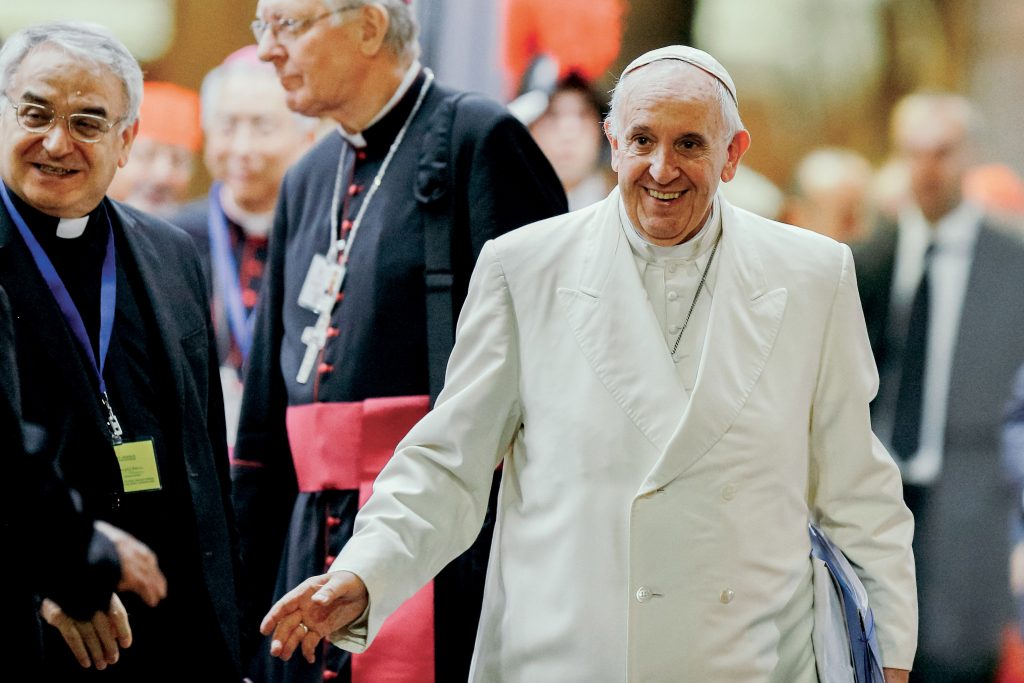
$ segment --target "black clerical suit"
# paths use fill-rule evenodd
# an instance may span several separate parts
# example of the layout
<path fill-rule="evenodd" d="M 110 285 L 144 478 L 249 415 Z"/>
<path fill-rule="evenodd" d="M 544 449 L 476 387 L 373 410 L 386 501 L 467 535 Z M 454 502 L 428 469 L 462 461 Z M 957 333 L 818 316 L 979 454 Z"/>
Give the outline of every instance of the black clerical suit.
<path fill-rule="evenodd" d="M 13 313 L 24 420 L 40 425 L 46 432 L 65 480 L 80 492 L 86 511 L 131 533 L 155 551 L 168 582 L 168 597 L 155 608 L 146 607 L 135 594 L 122 595 L 135 638 L 117 664 L 100 673 L 78 667 L 55 628 L 44 628 L 47 667 L 44 679 L 75 680 L 101 676 L 105 681 L 178 680 L 194 675 L 199 680 L 240 680 L 236 583 L 237 546 L 232 517 L 220 386 L 205 288 L 196 250 L 186 234 L 153 217 L 106 198 L 91 214 L 83 235 L 64 241 L 55 235 L 58 220 L 35 211 L 10 192 L 16 208 L 55 266 L 81 314 L 95 352 L 99 331 L 100 272 L 110 228 L 115 240 L 117 294 L 112 337 L 104 375 L 111 401 L 128 441 L 153 438 L 161 490 L 125 493 L 95 375 L 6 208 L 0 206 L 0 283 L 8 292 Z"/>

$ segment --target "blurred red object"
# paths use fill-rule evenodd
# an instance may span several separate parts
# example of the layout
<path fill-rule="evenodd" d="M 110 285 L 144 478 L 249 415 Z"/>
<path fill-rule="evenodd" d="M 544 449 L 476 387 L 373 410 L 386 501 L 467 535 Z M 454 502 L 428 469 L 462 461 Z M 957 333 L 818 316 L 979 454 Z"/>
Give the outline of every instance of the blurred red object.
<path fill-rule="evenodd" d="M 169 82 L 147 81 L 143 84 L 144 93 L 140 108 L 139 119 L 139 137 L 149 138 L 166 145 L 179 145 L 193 152 L 198 152 L 202 145 L 202 129 L 200 123 L 200 100 L 198 92 Z"/>
<path fill-rule="evenodd" d="M 963 191 L 964 197 L 997 214 L 1016 216 L 1024 216 L 1024 182 L 1011 167 L 1001 164 L 993 163 L 974 167 L 966 173 L 963 183 Z"/>
<path fill-rule="evenodd" d="M 1002 656 L 1002 660 L 995 679 L 995 683 L 1024 683 L 1024 639 L 1022 639 L 1020 629 L 1015 627 L 1008 627 L 1004 632 Z"/>
<path fill-rule="evenodd" d="M 619 55 L 623 30 L 622 20 L 625 10 L 625 0 L 504 0 L 504 55 L 509 83 L 517 93 L 525 70 L 538 55 L 547 54 L 558 63 L 560 78 L 574 71 L 589 81 L 600 80 Z"/>

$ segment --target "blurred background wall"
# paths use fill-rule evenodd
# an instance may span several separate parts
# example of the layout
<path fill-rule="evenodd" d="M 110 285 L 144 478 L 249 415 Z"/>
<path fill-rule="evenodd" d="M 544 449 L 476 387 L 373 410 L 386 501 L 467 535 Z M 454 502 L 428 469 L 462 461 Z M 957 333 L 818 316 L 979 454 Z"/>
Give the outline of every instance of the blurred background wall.
<path fill-rule="evenodd" d="M 798 159 L 820 145 L 841 145 L 858 150 L 877 165 L 888 151 L 886 123 L 890 108 L 901 95 L 918 88 L 950 89 L 969 95 L 978 102 L 988 121 L 983 140 L 986 157 L 1024 173 L 1024 137 L 1018 125 L 1024 92 L 1024 2 L 1017 0 L 738 0 L 608 0 L 620 7 L 618 55 L 594 78 L 598 88 L 607 93 L 624 64 L 643 51 L 675 41 L 707 49 L 729 68 L 739 88 L 741 112 L 754 141 L 745 162 L 780 186 L 785 186 Z M 147 78 L 198 88 L 204 74 L 234 49 L 252 42 L 249 24 L 254 15 L 256 0 L 51 0 L 46 3 L 0 2 L 0 38 L 29 23 L 56 18 L 92 19 L 111 27 L 143 62 Z M 506 26 L 510 11 L 531 0 L 416 0 L 423 29 L 423 60 L 446 83 L 485 92 L 506 102 L 518 92 L 518 75 L 506 69 Z M 596 0 L 543 0 L 578 18 L 593 15 Z M 606 36 L 580 38 L 593 49 L 608 45 Z M 198 194 L 209 182 L 201 168 L 193 184 Z M 574 42 L 569 21 L 561 43 Z M 521 49 L 543 48 L 539 43 Z"/>

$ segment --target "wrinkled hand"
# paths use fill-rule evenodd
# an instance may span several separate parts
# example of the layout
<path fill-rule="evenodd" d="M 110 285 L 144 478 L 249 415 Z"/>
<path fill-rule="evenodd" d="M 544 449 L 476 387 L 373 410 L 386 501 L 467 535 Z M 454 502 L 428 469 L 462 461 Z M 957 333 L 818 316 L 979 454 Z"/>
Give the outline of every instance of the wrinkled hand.
<path fill-rule="evenodd" d="M 907 683 L 909 676 L 909 671 L 900 669 L 890 668 L 883 668 L 883 672 L 885 683 Z"/>
<path fill-rule="evenodd" d="M 312 577 L 304 581 L 281 598 L 271 609 L 261 623 L 260 630 L 263 635 L 273 634 L 270 651 L 272 655 L 288 661 L 300 644 L 304 658 L 310 663 L 314 663 L 316 648 L 321 640 L 330 634 L 350 624 L 364 612 L 368 603 L 368 595 L 364 582 L 352 572 L 338 571 Z"/>
<path fill-rule="evenodd" d="M 80 665 L 86 669 L 95 664 L 96 670 L 104 670 L 106 666 L 115 664 L 119 658 L 119 648 L 127 648 L 132 644 L 132 638 L 127 613 L 118 597 L 114 593 L 107 612 L 96 612 L 90 621 L 77 621 L 66 615 L 60 607 L 50 599 L 44 599 L 40 611 L 42 618 L 49 624 L 58 629 Z"/>
<path fill-rule="evenodd" d="M 149 607 L 154 607 L 166 596 L 167 588 L 166 579 L 158 567 L 157 558 L 150 548 L 130 534 L 103 521 L 95 521 L 95 529 L 109 538 L 115 547 L 121 568 L 121 580 L 116 590 L 136 593 Z"/>

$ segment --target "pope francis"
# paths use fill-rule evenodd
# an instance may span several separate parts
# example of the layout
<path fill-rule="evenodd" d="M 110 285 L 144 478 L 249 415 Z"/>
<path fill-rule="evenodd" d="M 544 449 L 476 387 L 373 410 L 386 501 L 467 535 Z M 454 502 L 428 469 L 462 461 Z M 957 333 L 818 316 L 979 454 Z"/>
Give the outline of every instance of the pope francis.
<path fill-rule="evenodd" d="M 887 681 L 905 681 L 915 653 L 917 622 L 911 516 L 903 503 L 898 470 L 870 430 L 868 408 L 877 384 L 848 247 L 809 231 L 768 221 L 729 205 L 716 190 L 732 178 L 751 141 L 739 118 L 735 85 L 722 65 L 699 49 L 673 45 L 644 55 L 628 66 L 617 85 L 606 125 L 619 185 L 602 203 L 526 227 L 489 242 L 479 257 L 442 393 L 434 409 L 403 440 L 356 520 L 356 533 L 325 575 L 309 578 L 280 600 L 262 622 L 274 654 L 287 659 L 299 648 L 308 659 L 323 637 L 356 653 L 368 648 L 391 612 L 473 541 L 482 522 L 494 468 L 504 463 L 499 505 L 471 679 L 480 682 L 683 681 L 811 683 L 818 680 L 812 643 L 813 593 L 807 522 L 815 521 L 845 553 L 860 575 L 872 603 Z"/>

